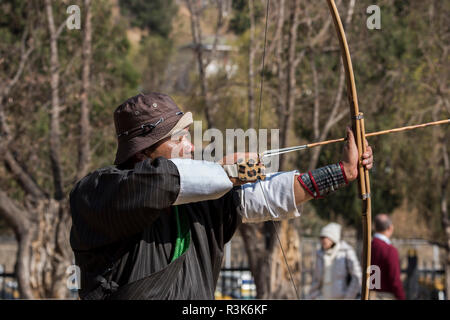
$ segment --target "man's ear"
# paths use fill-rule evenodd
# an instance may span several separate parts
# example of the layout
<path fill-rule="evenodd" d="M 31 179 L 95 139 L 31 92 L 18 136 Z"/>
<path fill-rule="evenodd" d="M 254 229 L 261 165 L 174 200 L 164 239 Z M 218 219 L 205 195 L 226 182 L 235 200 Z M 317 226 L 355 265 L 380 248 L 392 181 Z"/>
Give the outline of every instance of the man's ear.
<path fill-rule="evenodd" d="M 146 149 L 142 151 L 141 150 L 142 155 L 147 158 L 151 159 L 152 157 L 151 158 L 151 153 L 150 149 Z"/>

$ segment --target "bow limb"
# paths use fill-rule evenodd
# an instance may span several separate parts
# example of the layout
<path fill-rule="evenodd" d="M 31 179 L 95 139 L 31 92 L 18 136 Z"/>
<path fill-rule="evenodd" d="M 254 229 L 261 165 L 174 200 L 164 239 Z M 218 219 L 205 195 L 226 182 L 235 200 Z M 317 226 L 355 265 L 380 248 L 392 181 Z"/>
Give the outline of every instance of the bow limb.
<path fill-rule="evenodd" d="M 328 5 L 333 19 L 340 45 L 342 58 L 346 76 L 347 92 L 350 110 L 353 131 L 356 141 L 360 161 L 358 163 L 358 179 L 360 194 L 362 198 L 363 238 L 362 275 L 362 289 L 361 298 L 368 301 L 368 280 L 370 275 L 371 239 L 371 209 L 370 186 L 369 172 L 362 164 L 362 155 L 366 150 L 364 121 L 362 113 L 360 113 L 358 103 L 357 93 L 352 63 L 349 49 L 343 26 L 334 0 L 327 0 Z"/>

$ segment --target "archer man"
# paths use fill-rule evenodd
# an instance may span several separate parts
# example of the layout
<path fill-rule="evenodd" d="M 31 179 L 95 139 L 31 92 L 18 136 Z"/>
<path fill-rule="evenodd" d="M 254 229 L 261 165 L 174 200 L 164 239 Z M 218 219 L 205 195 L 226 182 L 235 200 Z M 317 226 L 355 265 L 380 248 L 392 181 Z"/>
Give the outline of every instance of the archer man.
<path fill-rule="evenodd" d="M 289 219 L 300 216 L 298 205 L 309 200 L 324 197 L 349 183 L 357 178 L 358 153 L 352 131 L 347 127 L 347 142 L 343 149 L 341 161 L 303 174 L 296 171 L 274 173 L 255 183 L 244 183 L 236 178 L 238 157 L 254 158 L 256 154 L 231 154 L 218 163 L 190 159 L 194 148 L 187 136 L 189 127 L 193 121 L 191 112 L 183 113 L 169 96 L 157 92 L 145 95 L 141 94 L 127 100 L 114 111 L 114 119 L 118 142 L 115 165 L 96 170 L 77 182 L 70 195 L 72 222 L 70 242 L 75 255 L 75 262 L 80 269 L 81 285 L 79 295 L 81 299 L 214 299 L 214 293 L 222 262 L 224 245 L 229 241 L 240 224 Z M 372 149 L 368 146 L 361 163 L 370 170 L 373 163 Z"/>

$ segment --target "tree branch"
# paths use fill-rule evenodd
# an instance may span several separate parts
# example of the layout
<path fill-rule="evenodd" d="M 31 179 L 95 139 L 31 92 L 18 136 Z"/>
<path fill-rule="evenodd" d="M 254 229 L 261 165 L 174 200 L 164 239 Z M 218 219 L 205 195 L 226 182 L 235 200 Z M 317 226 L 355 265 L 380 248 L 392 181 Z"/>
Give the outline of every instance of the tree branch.
<path fill-rule="evenodd" d="M 22 36 L 21 51 L 21 56 L 19 66 L 14 76 L 10 82 L 3 88 L 2 89 L 0 93 L 0 102 L 5 97 L 9 95 L 10 90 L 14 87 L 20 78 L 21 76 L 26 63 L 31 53 L 34 49 L 34 45 L 32 41 L 31 40 L 31 45 L 26 49 L 25 50 L 26 44 L 26 40 L 28 33 L 27 29 Z"/>
<path fill-rule="evenodd" d="M 218 41 L 219 37 L 219 32 L 223 25 L 223 9 L 222 0 L 216 0 L 217 2 L 217 8 L 218 14 L 216 26 L 215 30 L 215 34 L 212 48 L 211 53 L 205 64 L 205 68 L 207 67 L 214 58 L 216 54 Z"/>
<path fill-rule="evenodd" d="M 6 150 L 4 154 L 4 160 L 6 167 L 12 174 L 24 191 L 35 198 L 41 198 L 46 196 L 45 192 L 39 186 L 32 177 L 24 168 L 14 156 L 10 150 Z"/>
<path fill-rule="evenodd" d="M 13 230 L 16 236 L 21 234 L 27 229 L 28 225 L 28 219 L 23 208 L 17 203 L 8 196 L 4 191 L 0 190 L 0 216 L 4 218 L 8 224 Z"/>

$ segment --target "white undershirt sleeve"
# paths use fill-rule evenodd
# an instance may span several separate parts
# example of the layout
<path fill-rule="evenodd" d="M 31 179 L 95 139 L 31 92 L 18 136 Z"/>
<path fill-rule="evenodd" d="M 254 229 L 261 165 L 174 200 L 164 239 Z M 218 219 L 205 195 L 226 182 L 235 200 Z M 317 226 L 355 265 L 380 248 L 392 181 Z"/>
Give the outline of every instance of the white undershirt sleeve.
<path fill-rule="evenodd" d="M 247 183 L 241 187 L 241 191 L 242 219 L 244 223 L 254 223 L 272 220 L 284 220 L 294 218 L 300 216 L 295 200 L 294 188 L 295 176 L 299 174 L 298 171 L 291 171 L 289 172 L 280 172 L 268 175 L 264 181 L 259 181 L 255 183 Z"/>
<path fill-rule="evenodd" d="M 180 191 L 174 205 L 217 199 L 223 196 L 232 189 L 233 185 L 229 178 L 220 164 L 208 161 L 177 158 L 170 159 L 177 167 L 180 177 Z"/>

